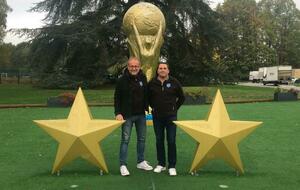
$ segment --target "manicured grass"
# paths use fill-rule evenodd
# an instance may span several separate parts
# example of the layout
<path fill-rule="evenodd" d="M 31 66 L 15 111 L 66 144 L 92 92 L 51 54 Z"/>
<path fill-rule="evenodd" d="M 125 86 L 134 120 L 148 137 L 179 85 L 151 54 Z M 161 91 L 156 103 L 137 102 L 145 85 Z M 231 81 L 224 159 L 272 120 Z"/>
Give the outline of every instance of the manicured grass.
<path fill-rule="evenodd" d="M 78 159 L 62 168 L 61 176 L 50 175 L 57 148 L 57 143 L 41 129 L 34 124 L 31 120 L 40 119 L 52 119 L 67 118 L 70 108 L 34 108 L 0 109 L 0 137 L 1 141 L 0 162 L 1 173 L 0 178 L 1 189 L 18 190 L 28 189 L 32 190 L 53 189 L 71 189 L 72 184 L 79 186 L 73 189 L 88 190 L 101 189 L 105 190 L 126 189 L 134 190 L 149 189 L 177 190 L 186 189 L 192 190 L 207 189 L 221 189 L 218 185 L 226 185 L 231 189 L 251 190 L 256 189 L 282 189 L 295 190 L 300 188 L 300 151 L 299 147 L 300 143 L 300 102 L 273 102 L 242 104 L 231 104 L 226 106 L 232 120 L 264 121 L 263 125 L 257 129 L 240 143 L 239 148 L 245 171 L 244 175 L 237 177 L 233 169 L 223 162 L 218 160 L 209 162 L 195 177 L 188 174 L 196 144 L 192 138 L 178 128 L 177 138 L 178 161 L 177 165 L 178 177 L 169 177 L 166 173 L 158 174 L 142 171 L 136 169 L 136 154 L 135 150 L 136 142 L 135 130 L 133 130 L 129 151 L 128 167 L 131 173 L 130 177 L 120 177 L 119 172 L 118 157 L 120 138 L 120 128 L 116 130 L 104 140 L 101 144 L 110 173 L 99 177 L 97 169 L 84 160 Z M 183 106 L 179 113 L 179 120 L 204 119 L 208 113 L 209 105 L 202 106 Z M 147 135 L 146 158 L 152 165 L 156 164 L 155 144 L 153 128 L 149 126 Z M 94 119 L 113 119 L 113 107 L 93 107 L 91 109 Z"/>
<path fill-rule="evenodd" d="M 45 89 L 35 88 L 28 84 L 17 85 L 15 84 L 0 84 L 0 104 L 45 104 L 47 100 L 47 98 L 53 96 L 57 96 L 62 93 L 67 92 L 71 92 L 75 94 L 76 94 L 77 90 L 63 90 L 59 89 L 51 90 Z M 112 86 L 111 88 L 105 88 L 97 90 L 84 90 L 84 93 L 86 98 L 89 103 L 111 103 L 113 100 L 113 94 L 114 90 Z"/>
<path fill-rule="evenodd" d="M 204 89 L 208 91 L 209 97 L 209 101 L 213 101 L 212 100 L 215 95 L 217 89 L 220 89 L 225 102 L 230 102 L 247 101 L 264 100 L 268 99 L 271 100 L 273 99 L 274 89 L 270 88 L 253 87 L 234 85 L 225 85 L 221 86 L 217 86 L 203 87 L 200 89 Z M 184 87 L 185 92 L 186 91 L 198 91 L 196 90 L 200 88 L 198 87 Z"/>
<path fill-rule="evenodd" d="M 71 92 L 76 93 L 76 90 L 48 90 L 44 89 L 34 88 L 30 85 L 26 85 L 24 84 L 20 85 L 12 84 L 0 84 L 0 104 L 45 104 L 48 97 L 52 96 L 56 96 L 62 93 L 67 92 Z M 198 91 L 199 89 L 207 92 L 209 96 L 207 101 L 211 101 L 213 98 L 217 89 L 220 88 L 222 91 L 225 102 L 232 101 L 252 101 L 264 99 L 273 99 L 274 89 L 266 88 L 250 87 L 234 85 L 226 85 L 224 86 L 198 87 L 184 87 L 184 91 L 189 92 Z M 87 90 L 83 89 L 85 95 L 89 103 L 113 103 L 114 86 L 110 87 L 95 90 Z"/>

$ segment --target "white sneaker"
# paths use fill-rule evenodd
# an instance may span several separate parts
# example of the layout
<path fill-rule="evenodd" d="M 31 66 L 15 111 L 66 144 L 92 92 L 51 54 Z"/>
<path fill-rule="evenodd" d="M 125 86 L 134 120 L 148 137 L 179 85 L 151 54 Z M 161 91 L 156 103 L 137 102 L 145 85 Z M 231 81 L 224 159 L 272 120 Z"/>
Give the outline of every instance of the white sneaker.
<path fill-rule="evenodd" d="M 169 168 L 169 175 L 172 176 L 176 176 L 177 174 L 176 169 L 174 168 Z"/>
<path fill-rule="evenodd" d="M 166 167 L 160 166 L 162 165 L 157 165 L 155 169 L 154 170 L 155 173 L 161 173 L 161 172 L 166 170 Z"/>
<path fill-rule="evenodd" d="M 137 167 L 138 169 L 142 169 L 148 171 L 153 169 L 153 167 L 149 165 L 147 161 L 143 161 L 139 163 L 138 162 Z"/>
<path fill-rule="evenodd" d="M 126 166 L 124 165 L 123 164 L 120 168 L 120 172 L 122 176 L 129 176 L 130 174 Z"/>

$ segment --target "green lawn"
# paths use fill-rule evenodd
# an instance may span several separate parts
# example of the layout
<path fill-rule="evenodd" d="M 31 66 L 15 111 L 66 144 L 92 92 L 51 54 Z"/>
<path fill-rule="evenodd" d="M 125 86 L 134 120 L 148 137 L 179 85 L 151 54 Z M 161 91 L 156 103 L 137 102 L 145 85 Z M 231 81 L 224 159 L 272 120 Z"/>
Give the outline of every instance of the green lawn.
<path fill-rule="evenodd" d="M 218 86 L 202 87 L 202 89 L 207 89 L 209 93 L 209 101 L 213 101 L 212 100 L 215 95 L 217 89 L 220 89 L 225 102 L 229 102 L 227 101 L 234 102 L 245 101 L 266 100 L 271 100 L 273 99 L 274 89 L 270 88 L 253 87 L 234 85 L 225 85 L 221 86 Z M 184 91 L 195 91 L 200 88 L 198 87 L 184 87 Z"/>
<path fill-rule="evenodd" d="M 47 100 L 47 98 L 53 96 L 57 96 L 62 93 L 67 92 L 77 93 L 76 92 L 75 90 L 63 90 L 59 89 L 51 90 L 45 89 L 35 88 L 30 85 L 22 84 L 23 85 L 9 84 L 0 84 L 0 104 L 45 104 Z M 113 88 L 103 88 L 105 89 L 95 90 L 84 90 L 84 93 L 89 103 L 107 103 L 107 102 L 111 103 L 113 99 Z"/>
<path fill-rule="evenodd" d="M 0 109 L 0 136 L 1 142 L 0 161 L 0 189 L 19 190 L 29 189 L 34 190 L 48 189 L 52 190 L 71 189 L 72 184 L 79 186 L 73 189 L 86 190 L 113 190 L 117 189 L 142 190 L 154 189 L 159 190 L 177 190 L 221 189 L 218 185 L 227 185 L 230 189 L 245 190 L 262 189 L 297 190 L 300 186 L 300 116 L 300 101 L 295 102 L 273 102 L 242 104 L 231 104 L 227 106 L 230 117 L 234 120 L 263 121 L 263 125 L 256 130 L 240 143 L 240 152 L 246 174 L 237 178 L 233 169 L 221 161 L 211 161 L 200 171 L 198 176 L 192 176 L 187 173 L 191 164 L 196 145 L 195 141 L 178 128 L 177 138 L 178 160 L 177 169 L 178 177 L 169 177 L 166 173 L 158 174 L 142 171 L 135 169 L 136 162 L 135 141 L 135 131 L 130 142 L 128 166 L 132 176 L 124 177 L 119 176 L 118 156 L 120 137 L 120 129 L 116 130 L 104 140 L 101 144 L 110 173 L 99 177 L 97 168 L 80 159 L 70 163 L 64 167 L 59 177 L 50 174 L 55 157 L 57 147 L 57 143 L 41 129 L 34 124 L 31 120 L 40 119 L 53 119 L 66 118 L 70 108 L 34 108 Z M 209 109 L 208 105 L 201 106 L 183 106 L 179 113 L 179 120 L 198 119 L 205 119 Z M 151 164 L 156 165 L 154 133 L 152 127 L 148 127 L 146 157 Z M 113 107 L 93 107 L 91 110 L 94 118 L 99 119 L 113 119 Z"/>
<path fill-rule="evenodd" d="M 70 92 L 77 93 L 73 90 L 48 90 L 44 89 L 34 88 L 30 85 L 26 85 L 24 84 L 20 85 L 12 84 L 0 84 L 0 104 L 45 104 L 48 97 L 52 96 L 56 96 L 62 93 L 66 92 Z M 224 86 L 200 87 L 184 87 L 184 91 L 189 92 L 198 91 L 199 89 L 207 92 L 209 96 L 207 101 L 211 101 L 214 96 L 217 89 L 220 88 L 222 92 L 225 102 L 232 101 L 252 101 L 264 99 L 273 99 L 274 89 L 266 88 L 250 87 L 234 85 L 226 85 Z M 83 89 L 86 98 L 89 103 L 113 103 L 113 98 L 114 88 L 113 86 L 109 88 L 104 88 L 96 90 L 87 90 Z"/>

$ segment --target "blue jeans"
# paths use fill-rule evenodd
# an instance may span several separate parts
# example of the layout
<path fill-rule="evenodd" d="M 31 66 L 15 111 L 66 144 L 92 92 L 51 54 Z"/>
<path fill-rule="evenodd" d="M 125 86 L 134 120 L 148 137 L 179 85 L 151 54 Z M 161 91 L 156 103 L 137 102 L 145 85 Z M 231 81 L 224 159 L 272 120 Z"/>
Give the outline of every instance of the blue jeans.
<path fill-rule="evenodd" d="M 146 122 L 145 115 L 141 114 L 143 115 L 135 115 L 130 117 L 126 119 L 125 123 L 123 123 L 122 128 L 121 142 L 120 147 L 120 151 L 119 155 L 120 165 L 127 165 L 128 145 L 130 140 L 131 132 L 133 125 L 134 124 L 135 124 L 137 136 L 137 163 L 144 161 L 144 151 L 145 147 L 146 131 Z"/>
<path fill-rule="evenodd" d="M 165 166 L 166 166 L 165 147 L 164 143 L 165 135 L 165 129 L 166 131 L 167 136 L 168 154 L 168 168 L 175 168 L 177 158 L 176 147 L 176 125 L 172 122 L 176 120 L 177 120 L 177 116 L 173 114 L 173 116 L 162 117 L 160 118 L 153 116 L 153 121 L 154 129 L 156 137 L 156 145 L 157 155 L 158 165 Z"/>

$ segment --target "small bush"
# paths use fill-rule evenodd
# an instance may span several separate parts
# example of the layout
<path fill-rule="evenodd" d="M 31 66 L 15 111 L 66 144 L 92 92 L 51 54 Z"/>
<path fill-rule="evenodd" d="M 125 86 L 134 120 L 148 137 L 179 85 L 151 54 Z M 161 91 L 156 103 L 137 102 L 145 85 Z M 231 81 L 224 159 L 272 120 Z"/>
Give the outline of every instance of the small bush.
<path fill-rule="evenodd" d="M 203 96 L 208 97 L 209 95 L 209 89 L 207 88 L 201 88 L 203 89 L 198 89 L 195 91 L 189 91 L 185 92 L 185 96 L 189 96 L 195 99 L 198 97 Z"/>
<path fill-rule="evenodd" d="M 51 107 L 67 107 L 72 105 L 75 99 L 75 95 L 73 93 L 67 92 L 65 93 L 63 93 L 57 96 L 48 98 L 47 103 L 48 106 Z"/>

